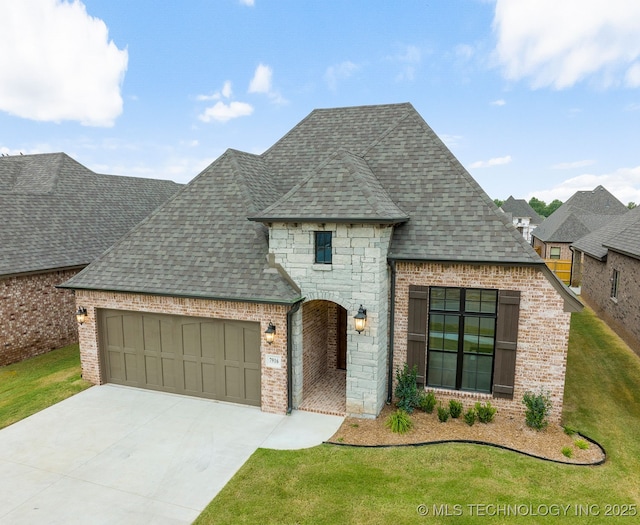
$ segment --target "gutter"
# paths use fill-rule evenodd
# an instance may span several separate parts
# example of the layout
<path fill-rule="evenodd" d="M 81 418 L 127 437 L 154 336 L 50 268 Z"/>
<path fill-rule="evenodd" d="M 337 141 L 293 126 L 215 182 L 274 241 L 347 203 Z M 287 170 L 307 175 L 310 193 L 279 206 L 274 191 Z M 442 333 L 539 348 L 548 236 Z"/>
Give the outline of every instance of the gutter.
<path fill-rule="evenodd" d="M 286 315 L 287 323 L 287 409 L 286 414 L 290 415 L 293 408 L 293 395 L 292 372 L 292 355 L 293 351 L 292 330 L 292 317 L 299 309 L 304 299 L 301 299 L 294 303 L 288 311 Z"/>
<path fill-rule="evenodd" d="M 393 385 L 393 362 L 395 315 L 396 276 L 396 260 L 390 260 L 389 262 L 391 270 L 390 299 L 389 325 L 389 344 L 388 383 L 387 387 L 388 393 L 386 404 L 391 404 L 393 395 L 392 389 Z"/>

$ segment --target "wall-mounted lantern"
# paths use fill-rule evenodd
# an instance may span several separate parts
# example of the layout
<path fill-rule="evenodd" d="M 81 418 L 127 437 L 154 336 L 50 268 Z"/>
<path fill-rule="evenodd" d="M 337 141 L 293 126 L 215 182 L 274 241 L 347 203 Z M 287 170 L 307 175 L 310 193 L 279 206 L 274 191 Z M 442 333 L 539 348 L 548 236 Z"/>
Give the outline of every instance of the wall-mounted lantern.
<path fill-rule="evenodd" d="M 79 324 L 82 325 L 85 321 L 87 317 L 87 312 L 86 308 L 82 307 L 79 307 L 75 315 L 76 315 L 76 319 Z"/>
<path fill-rule="evenodd" d="M 354 317 L 355 329 L 359 334 L 365 329 L 367 316 L 366 313 L 366 308 L 365 310 L 361 304 L 357 313 Z"/>
<path fill-rule="evenodd" d="M 265 331 L 265 338 L 267 343 L 271 345 L 273 343 L 276 331 L 276 326 L 271 322 L 270 321 L 268 327 Z"/>

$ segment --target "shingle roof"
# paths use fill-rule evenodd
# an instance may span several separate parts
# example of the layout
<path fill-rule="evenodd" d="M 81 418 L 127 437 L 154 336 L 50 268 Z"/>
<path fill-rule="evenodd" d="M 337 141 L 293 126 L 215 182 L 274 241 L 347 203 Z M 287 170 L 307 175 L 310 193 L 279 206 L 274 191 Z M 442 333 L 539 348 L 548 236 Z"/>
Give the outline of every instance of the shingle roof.
<path fill-rule="evenodd" d="M 578 191 L 539 225 L 532 235 L 544 242 L 561 242 L 566 243 L 573 242 L 605 225 L 618 216 L 628 211 L 627 207 L 617 199 L 602 186 L 597 186 L 593 191 Z"/>
<path fill-rule="evenodd" d="M 269 221 L 277 218 L 314 220 L 319 214 L 327 220 L 354 219 L 404 223 L 395 226 L 389 257 L 396 259 L 458 261 L 543 265 L 542 261 L 410 104 L 315 110 L 261 156 L 229 150 L 172 199 L 99 259 L 67 283 L 69 287 L 271 302 L 291 302 L 299 298 L 299 292 L 267 262 L 268 238 L 264 225 L 246 220 L 250 217 Z"/>
<path fill-rule="evenodd" d="M 625 214 L 618 216 L 599 229 L 585 236 L 572 244 L 572 247 L 587 254 L 592 257 L 601 260 L 605 259 L 609 248 L 634 257 L 640 257 L 640 206 Z"/>
<path fill-rule="evenodd" d="M 530 224 L 538 225 L 542 223 L 543 219 L 524 199 L 516 199 L 512 196 L 508 196 L 510 197 L 502 203 L 501 209 L 506 213 L 511 214 L 512 217 L 530 218 Z"/>
<path fill-rule="evenodd" d="M 0 157 L 0 220 L 4 226 L 0 230 L 0 276 L 87 265 L 153 210 L 176 192 L 181 185 L 167 181 L 96 174 L 63 153 Z"/>

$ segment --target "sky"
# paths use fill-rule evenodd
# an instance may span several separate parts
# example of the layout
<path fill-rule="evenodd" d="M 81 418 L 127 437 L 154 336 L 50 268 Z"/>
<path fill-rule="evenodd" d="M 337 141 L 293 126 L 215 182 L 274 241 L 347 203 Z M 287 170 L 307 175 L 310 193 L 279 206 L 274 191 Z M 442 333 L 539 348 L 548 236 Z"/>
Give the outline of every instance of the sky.
<path fill-rule="evenodd" d="M 64 152 L 95 172 L 166 179 L 186 184 L 228 148 L 261 154 L 315 108 L 410 102 L 491 197 L 567 201 L 573 193 L 603 185 L 624 203 L 640 201 L 640 1 L 634 0 L 315 0 L 82 0 L 0 0 L 0 154 Z"/>

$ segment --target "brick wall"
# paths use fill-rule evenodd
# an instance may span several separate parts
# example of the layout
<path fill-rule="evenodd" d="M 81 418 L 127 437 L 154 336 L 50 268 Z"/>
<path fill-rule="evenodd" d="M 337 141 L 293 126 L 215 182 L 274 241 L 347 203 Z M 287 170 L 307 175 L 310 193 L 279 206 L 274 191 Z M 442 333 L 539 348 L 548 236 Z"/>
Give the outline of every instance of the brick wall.
<path fill-rule="evenodd" d="M 87 308 L 88 314 L 87 320 L 79 329 L 80 350 L 83 378 L 95 384 L 100 384 L 105 380 L 99 350 L 99 342 L 96 322 L 98 309 L 115 309 L 223 319 L 230 319 L 260 322 L 262 337 L 261 346 L 262 361 L 261 378 L 261 407 L 263 411 L 284 414 L 287 409 L 287 383 L 286 306 L 262 304 L 142 295 L 78 290 L 76 294 L 77 305 Z M 280 355 L 282 368 L 267 368 L 264 362 L 265 354 Z M 264 339 L 264 333 L 270 321 L 276 325 L 277 332 L 273 344 L 269 345 Z"/>
<path fill-rule="evenodd" d="M 550 419 L 556 422 L 560 421 L 562 409 L 570 319 L 570 313 L 564 313 L 564 300 L 547 279 L 542 272 L 534 268 L 454 264 L 410 263 L 398 263 L 396 286 L 396 322 L 394 352 L 394 370 L 406 363 L 407 347 L 408 293 L 410 285 L 486 288 L 521 291 L 521 297 L 516 364 L 516 375 L 513 400 L 494 399 L 492 395 L 435 388 L 436 396 L 444 401 L 452 398 L 461 399 L 467 408 L 477 402 L 489 401 L 499 409 L 499 413 L 512 417 L 523 417 L 525 408 L 522 402 L 523 393 L 528 390 L 538 393 L 541 388 L 550 393 L 554 405 Z"/>
<path fill-rule="evenodd" d="M 583 298 L 597 313 L 636 353 L 640 354 L 640 261 L 609 250 L 606 262 L 601 262 L 586 255 L 584 256 L 581 294 Z M 611 279 L 615 268 L 619 273 L 618 297 L 614 301 L 611 297 Z"/>
<path fill-rule="evenodd" d="M 77 270 L 59 271 L 0 279 L 0 366 L 20 361 L 77 342 L 78 336 L 75 318 L 75 304 L 73 293 L 68 290 L 56 289 L 55 286 L 61 284 L 76 274 Z"/>
<path fill-rule="evenodd" d="M 327 371 L 327 351 L 328 347 L 327 342 L 328 324 L 328 302 L 315 300 L 303 304 L 303 310 L 303 396 L 309 389 Z"/>

